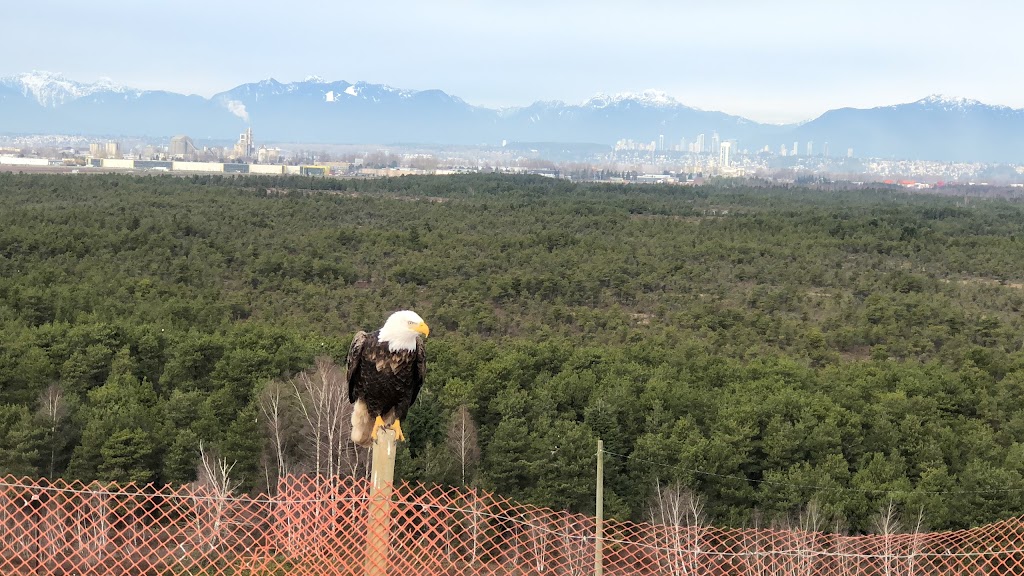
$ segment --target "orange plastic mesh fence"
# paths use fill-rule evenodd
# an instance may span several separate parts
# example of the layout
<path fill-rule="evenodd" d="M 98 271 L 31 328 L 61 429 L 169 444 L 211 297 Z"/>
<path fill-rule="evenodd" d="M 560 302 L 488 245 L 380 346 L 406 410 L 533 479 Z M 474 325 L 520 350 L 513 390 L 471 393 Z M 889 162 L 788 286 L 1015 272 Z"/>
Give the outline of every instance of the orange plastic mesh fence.
<path fill-rule="evenodd" d="M 289 574 L 304 575 L 364 574 L 371 575 L 582 575 L 594 573 L 595 521 L 590 517 L 517 504 L 477 490 L 403 483 L 377 493 L 363 479 L 291 477 L 282 480 L 276 497 L 233 497 L 191 485 L 179 488 L 5 478 L 0 479 L 0 574 L 106 575 L 110 574 L 225 575 Z M 671 526 L 609 521 L 604 524 L 604 573 L 611 575 L 703 576 L 707 575 L 786 576 L 870 575 L 891 576 L 967 574 L 974 575 L 1024 574 L 1024 522 L 1014 518 L 976 529 L 941 533 L 862 536 L 843 536 L 798 530 L 722 529 L 704 526 Z"/>

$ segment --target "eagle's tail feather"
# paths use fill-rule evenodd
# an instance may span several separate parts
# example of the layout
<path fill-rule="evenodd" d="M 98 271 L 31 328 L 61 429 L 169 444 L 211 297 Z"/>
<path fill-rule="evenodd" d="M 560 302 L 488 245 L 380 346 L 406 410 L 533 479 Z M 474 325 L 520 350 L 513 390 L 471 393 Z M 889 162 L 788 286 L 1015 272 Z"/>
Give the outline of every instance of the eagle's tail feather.
<path fill-rule="evenodd" d="M 354 403 L 351 419 L 351 439 L 354 444 L 364 447 L 369 447 L 371 443 L 371 433 L 373 422 L 364 400 L 359 399 Z"/>

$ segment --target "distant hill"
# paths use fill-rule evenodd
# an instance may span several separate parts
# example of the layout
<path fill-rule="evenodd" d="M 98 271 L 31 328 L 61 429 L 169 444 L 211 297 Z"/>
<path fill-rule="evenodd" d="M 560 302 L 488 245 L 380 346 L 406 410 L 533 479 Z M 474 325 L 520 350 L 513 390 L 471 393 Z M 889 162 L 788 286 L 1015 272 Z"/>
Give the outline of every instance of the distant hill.
<path fill-rule="evenodd" d="M 701 133 L 710 149 L 713 133 L 737 143 L 734 149 L 755 151 L 766 146 L 774 152 L 797 141 L 802 154 L 811 140 L 816 154 L 823 154 L 827 141 L 831 155 L 842 156 L 852 147 L 857 155 L 950 161 L 1024 162 L 1024 111 L 967 100 L 932 96 L 916 102 L 876 108 L 832 110 L 811 121 L 797 125 L 767 125 L 722 112 L 696 109 L 657 91 L 596 96 L 583 103 L 539 102 L 523 107 L 492 109 L 473 105 L 439 90 L 413 91 L 362 82 L 331 81 L 315 78 L 285 84 L 271 79 L 239 86 L 210 98 L 159 91 L 138 90 L 103 81 L 86 85 L 53 73 L 35 72 L 0 79 L 0 131 L 7 133 L 73 133 L 101 136 L 169 137 L 178 133 L 205 139 L 234 139 L 250 122 L 259 141 L 314 143 L 405 143 L 476 145 L 497 145 L 503 142 L 593 143 L 609 147 L 622 138 L 649 143 L 664 137 L 666 147 L 691 142 Z"/>
<path fill-rule="evenodd" d="M 842 155 L 848 147 L 871 156 L 952 161 L 1024 162 L 1024 110 L 984 104 L 978 101 L 931 96 L 915 102 L 864 110 L 849 108 L 828 111 L 816 119 L 797 127 L 793 132 L 796 139 L 802 141 L 813 140 L 820 151 L 825 142 L 840 143 L 840 148 L 831 147 L 833 154 Z"/>

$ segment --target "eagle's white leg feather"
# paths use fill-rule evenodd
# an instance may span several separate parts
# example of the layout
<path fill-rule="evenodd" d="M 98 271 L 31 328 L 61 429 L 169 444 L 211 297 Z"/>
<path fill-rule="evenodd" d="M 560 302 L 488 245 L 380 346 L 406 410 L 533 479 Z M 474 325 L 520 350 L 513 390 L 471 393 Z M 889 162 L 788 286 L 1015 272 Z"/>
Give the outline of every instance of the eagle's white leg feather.
<path fill-rule="evenodd" d="M 371 433 L 373 421 L 369 414 L 365 401 L 359 398 L 354 404 L 351 419 L 351 438 L 352 442 L 359 446 L 368 447 L 371 442 Z"/>

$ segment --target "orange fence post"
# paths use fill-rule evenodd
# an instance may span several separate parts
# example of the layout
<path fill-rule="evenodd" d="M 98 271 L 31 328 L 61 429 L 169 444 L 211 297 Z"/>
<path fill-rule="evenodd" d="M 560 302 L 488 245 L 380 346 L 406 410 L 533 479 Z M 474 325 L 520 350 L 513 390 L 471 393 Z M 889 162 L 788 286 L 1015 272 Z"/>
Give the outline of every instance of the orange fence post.
<path fill-rule="evenodd" d="M 390 545 L 390 528 L 396 449 L 395 430 L 381 427 L 378 432 L 377 440 L 373 443 L 372 456 L 371 483 L 369 505 L 365 569 L 367 576 L 381 576 L 387 574 Z"/>

